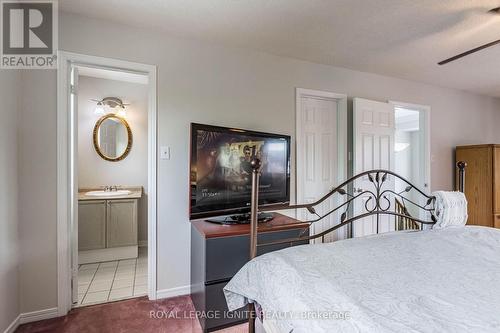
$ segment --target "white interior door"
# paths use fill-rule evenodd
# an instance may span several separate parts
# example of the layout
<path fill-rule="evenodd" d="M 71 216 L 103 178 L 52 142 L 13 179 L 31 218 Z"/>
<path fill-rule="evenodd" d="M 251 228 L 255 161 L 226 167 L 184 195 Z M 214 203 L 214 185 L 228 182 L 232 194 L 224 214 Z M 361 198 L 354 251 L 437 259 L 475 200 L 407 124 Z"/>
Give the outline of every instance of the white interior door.
<path fill-rule="evenodd" d="M 338 167 L 338 123 L 339 101 L 335 99 L 312 96 L 300 96 L 297 121 L 298 122 L 297 143 L 297 198 L 299 203 L 311 203 L 322 197 L 337 183 Z M 316 234 L 331 227 L 336 223 L 334 213 L 313 225 L 311 232 Z M 333 208 L 335 203 L 333 199 L 329 199 L 315 209 L 320 216 Z M 317 218 L 302 209 L 298 218 L 304 220 Z M 331 233 L 324 237 L 325 242 L 333 240 L 336 236 Z M 314 241 L 321 242 L 322 238 Z"/>
<path fill-rule="evenodd" d="M 78 87 L 78 67 L 72 66 L 70 74 L 70 115 L 69 120 L 74 132 L 74 136 L 71 136 L 70 149 L 70 163 L 72 164 L 70 178 L 70 190 L 72 194 L 72 199 L 70 203 L 70 213 L 72 216 L 70 228 L 71 228 L 70 233 L 72 236 L 71 243 L 71 296 L 73 305 L 78 303 L 78 202 L 77 193 L 78 189 L 74 187 L 78 184 L 76 179 L 77 175 L 77 145 L 76 141 L 78 137 L 77 119 L 78 111 L 78 97 L 77 93 Z"/>
<path fill-rule="evenodd" d="M 354 98 L 353 105 L 353 135 L 354 159 L 353 164 L 354 174 L 358 174 L 368 170 L 381 169 L 394 170 L 394 138 L 395 134 L 394 117 L 394 108 L 392 104 L 358 98 Z M 353 223 L 353 236 L 356 237 L 389 231 L 394 229 L 394 219 L 389 216 L 380 215 L 378 220 L 375 215 L 357 221 Z M 371 208 L 375 202 L 373 196 L 370 200 L 371 195 L 367 193 L 362 195 L 355 200 L 354 209 L 355 216 L 366 212 L 365 203 Z M 374 184 L 370 182 L 368 175 L 358 179 L 354 184 L 354 194 L 357 195 L 363 193 L 363 191 L 371 191 L 375 192 Z M 394 177 L 389 177 L 384 184 L 383 189 L 394 189 L 395 182 Z M 393 204 L 392 198 L 390 203 Z M 391 210 L 395 208 L 390 207 Z"/>

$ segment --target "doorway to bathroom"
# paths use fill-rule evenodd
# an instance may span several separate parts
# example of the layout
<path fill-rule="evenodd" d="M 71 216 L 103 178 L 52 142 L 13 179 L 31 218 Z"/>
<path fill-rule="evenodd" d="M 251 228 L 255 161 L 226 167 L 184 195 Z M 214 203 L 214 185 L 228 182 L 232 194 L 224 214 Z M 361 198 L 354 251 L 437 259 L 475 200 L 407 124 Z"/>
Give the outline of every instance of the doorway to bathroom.
<path fill-rule="evenodd" d="M 67 114 L 58 113 L 59 118 L 67 117 L 67 132 L 62 131 L 62 123 L 58 130 L 58 140 L 67 135 L 67 156 L 58 156 L 58 170 L 60 194 L 67 190 L 67 196 L 58 196 L 58 234 L 63 242 L 58 242 L 59 254 L 59 293 L 58 305 L 59 313 L 63 314 L 73 307 L 85 306 L 145 296 L 156 299 L 156 89 L 156 68 L 152 66 L 61 52 L 58 82 L 59 103 L 65 93 L 67 102 Z M 70 220 L 64 224 L 63 218 L 66 213 Z M 64 252 L 64 238 L 69 243 Z M 65 108 L 58 104 L 58 110 Z"/>
<path fill-rule="evenodd" d="M 147 76 L 79 65 L 74 67 L 74 83 L 76 99 L 77 143 L 77 154 L 78 204 L 78 247 L 77 302 L 73 302 L 74 306 L 83 306 L 147 295 L 147 247 L 148 153 L 147 137 L 148 127 L 148 81 Z"/>

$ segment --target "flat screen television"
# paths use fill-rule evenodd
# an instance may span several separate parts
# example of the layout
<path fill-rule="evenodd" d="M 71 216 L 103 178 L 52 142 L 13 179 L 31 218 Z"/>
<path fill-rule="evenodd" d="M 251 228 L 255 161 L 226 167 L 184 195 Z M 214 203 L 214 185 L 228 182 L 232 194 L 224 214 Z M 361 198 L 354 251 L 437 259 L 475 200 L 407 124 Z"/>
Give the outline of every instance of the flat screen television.
<path fill-rule="evenodd" d="M 190 188 L 190 219 L 194 219 L 233 214 L 246 214 L 250 213 L 251 189 L 251 180 L 252 170 L 249 162 L 255 157 L 261 158 L 262 163 L 259 193 L 259 205 L 289 203 L 290 191 L 290 136 L 192 123 L 191 128 Z"/>

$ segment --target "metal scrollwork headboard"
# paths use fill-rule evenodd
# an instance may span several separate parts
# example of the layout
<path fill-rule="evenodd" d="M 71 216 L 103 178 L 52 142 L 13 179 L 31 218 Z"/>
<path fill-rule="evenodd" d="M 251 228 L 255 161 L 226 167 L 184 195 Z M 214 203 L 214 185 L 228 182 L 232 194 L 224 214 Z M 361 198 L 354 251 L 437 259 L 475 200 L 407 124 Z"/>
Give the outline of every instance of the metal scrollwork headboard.
<path fill-rule="evenodd" d="M 377 219 L 377 234 L 380 216 L 391 216 L 408 219 L 419 225 L 431 225 L 436 222 L 435 209 L 435 197 L 427 194 L 409 181 L 392 171 L 382 169 L 365 171 L 350 178 L 330 191 L 317 201 L 305 204 L 289 205 L 271 205 L 258 207 L 258 189 L 261 163 L 259 159 L 253 159 L 252 164 L 253 171 L 252 176 L 251 232 L 250 238 L 251 242 L 250 257 L 256 257 L 257 247 L 313 240 L 324 236 L 355 221 L 375 215 Z M 340 215 L 337 224 L 314 235 L 302 235 L 293 239 L 285 239 L 277 241 L 257 244 L 257 215 L 259 211 L 280 211 L 294 209 L 305 209 L 315 217 L 306 221 L 310 226 L 335 213 Z M 342 203 L 339 197 L 335 207 L 322 214 L 318 213 L 316 207 L 335 195 L 345 198 Z M 356 193 L 350 193 L 349 189 L 357 181 L 366 179 L 373 188 L 360 190 Z M 460 161 L 457 165 L 459 172 L 459 190 L 463 192 L 465 184 L 465 163 Z M 359 200 L 363 200 L 364 212 L 356 214 L 349 209 Z M 396 180 L 400 183 L 401 191 L 397 191 L 392 187 L 384 186 L 391 181 L 393 185 Z M 399 210 L 395 210 L 393 204 L 396 200 L 401 206 Z M 418 212 L 417 216 L 410 215 L 410 209 Z M 413 196 L 409 195 L 411 191 Z"/>

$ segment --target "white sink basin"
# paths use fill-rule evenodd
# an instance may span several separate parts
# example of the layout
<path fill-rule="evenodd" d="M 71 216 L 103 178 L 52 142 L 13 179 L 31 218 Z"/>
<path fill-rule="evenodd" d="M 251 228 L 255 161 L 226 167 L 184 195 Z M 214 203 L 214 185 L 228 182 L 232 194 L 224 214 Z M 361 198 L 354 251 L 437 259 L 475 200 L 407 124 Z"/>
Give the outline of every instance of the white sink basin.
<path fill-rule="evenodd" d="M 128 190 L 107 191 L 100 190 L 98 191 L 94 191 L 86 192 L 85 194 L 86 196 L 97 197 L 106 197 L 123 196 L 128 195 L 132 192 Z"/>

